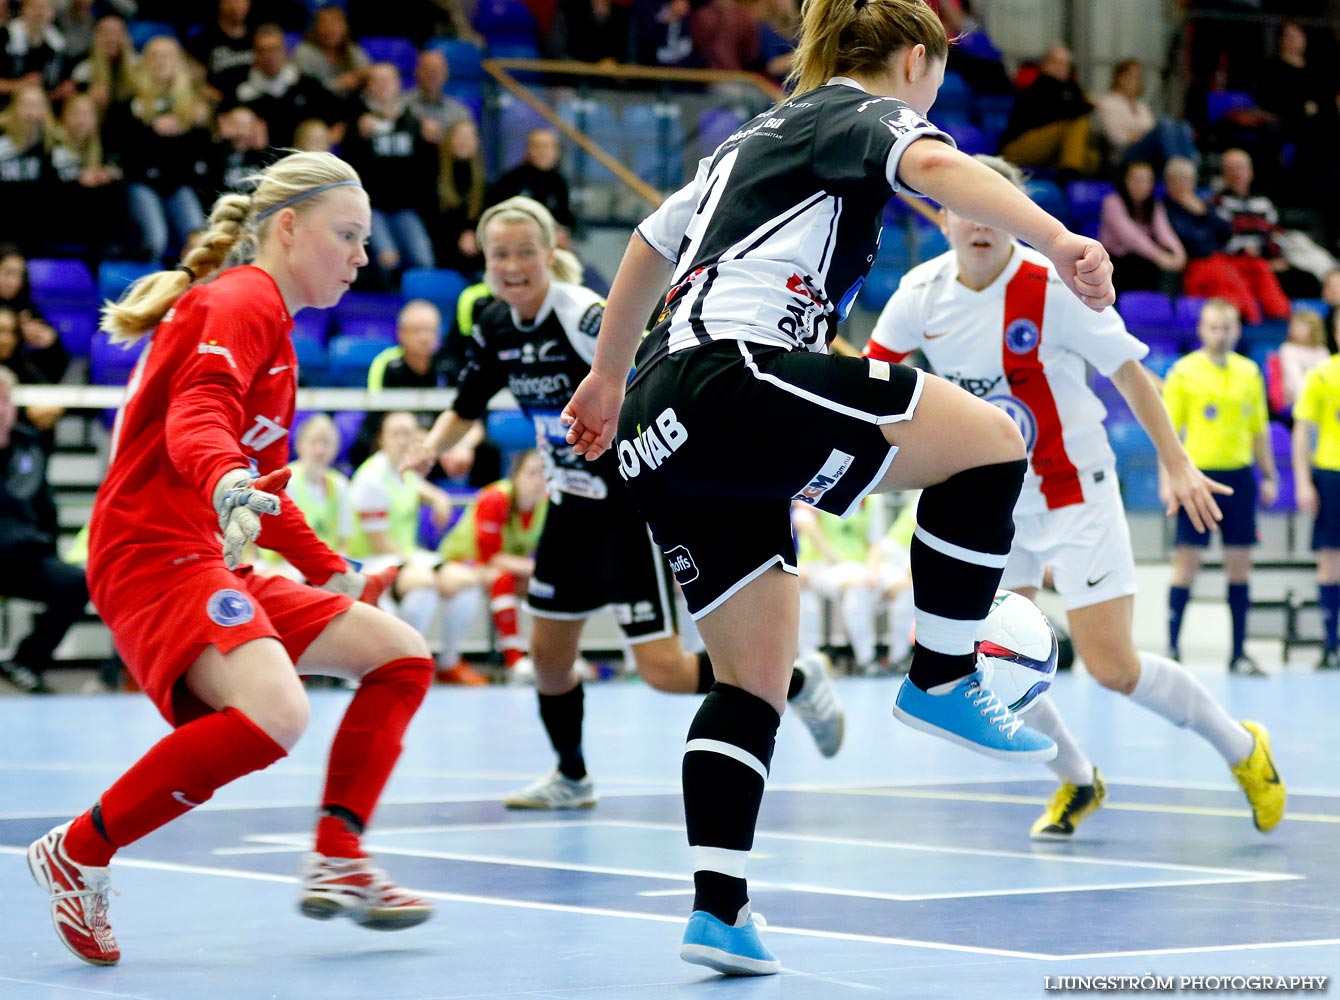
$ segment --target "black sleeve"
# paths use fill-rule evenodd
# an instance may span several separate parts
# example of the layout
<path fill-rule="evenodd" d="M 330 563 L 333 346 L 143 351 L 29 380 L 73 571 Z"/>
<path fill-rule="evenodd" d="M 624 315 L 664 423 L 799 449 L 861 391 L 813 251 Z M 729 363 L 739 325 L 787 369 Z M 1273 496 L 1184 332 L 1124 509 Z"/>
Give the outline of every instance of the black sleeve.
<path fill-rule="evenodd" d="M 461 372 L 453 409 L 461 417 L 471 420 L 479 420 L 485 415 L 489 401 L 507 385 L 505 369 L 496 356 L 496 350 L 491 347 L 484 331 L 488 325 L 487 316 L 483 316 L 468 343 L 464 367 Z"/>
<path fill-rule="evenodd" d="M 815 127 L 813 163 L 822 181 L 837 190 L 867 185 L 886 178 L 890 156 L 899 156 L 912 142 L 924 137 L 934 137 L 953 144 L 951 139 L 926 118 L 904 103 L 893 99 L 870 99 L 850 109 L 835 109 L 836 113 L 821 115 Z"/>

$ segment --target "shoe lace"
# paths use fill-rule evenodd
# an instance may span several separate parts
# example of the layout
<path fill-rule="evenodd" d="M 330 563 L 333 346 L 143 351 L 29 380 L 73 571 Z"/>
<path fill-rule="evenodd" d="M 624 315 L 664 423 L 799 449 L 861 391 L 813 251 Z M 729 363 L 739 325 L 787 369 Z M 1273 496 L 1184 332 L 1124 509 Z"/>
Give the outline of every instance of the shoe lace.
<path fill-rule="evenodd" d="M 1023 720 L 1008 708 L 991 689 L 984 686 L 978 680 L 967 686 L 964 694 L 985 718 L 1009 739 L 1013 739 L 1018 730 L 1023 726 Z"/>
<path fill-rule="evenodd" d="M 68 899 L 73 899 L 82 901 L 91 900 L 91 907 L 87 902 L 83 903 L 83 909 L 86 915 L 86 923 L 95 934 L 110 934 L 110 927 L 108 917 L 109 894 L 120 895 L 120 890 L 111 885 L 109 874 L 105 872 L 83 876 L 84 887 L 81 889 L 51 892 L 52 902 Z"/>

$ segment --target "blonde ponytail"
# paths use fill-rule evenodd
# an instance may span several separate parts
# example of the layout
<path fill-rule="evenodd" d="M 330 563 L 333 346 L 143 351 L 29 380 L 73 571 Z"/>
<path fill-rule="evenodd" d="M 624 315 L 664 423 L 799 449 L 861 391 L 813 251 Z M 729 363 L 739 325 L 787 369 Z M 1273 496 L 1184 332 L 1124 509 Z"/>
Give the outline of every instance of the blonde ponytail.
<path fill-rule="evenodd" d="M 250 261 L 267 233 L 272 216 L 284 208 L 300 213 L 317 204 L 326 190 L 335 187 L 361 184 L 355 170 L 336 156 L 322 152 L 294 152 L 245 180 L 256 185 L 251 194 L 223 194 L 212 206 L 205 235 L 177 269 L 152 273 L 133 284 L 118 303 L 106 302 L 101 311 L 100 328 L 111 335 L 112 343 L 131 343 L 152 330 L 193 283 L 207 279 L 230 263 Z"/>
<path fill-rule="evenodd" d="M 833 76 L 855 73 L 876 74 L 885 72 L 889 58 L 900 49 L 919 44 L 925 45 L 929 58 L 944 59 L 948 51 L 948 39 L 940 19 L 924 0 L 805 0 L 802 9 L 801 29 L 792 68 L 786 82 L 797 96 L 822 86 Z"/>

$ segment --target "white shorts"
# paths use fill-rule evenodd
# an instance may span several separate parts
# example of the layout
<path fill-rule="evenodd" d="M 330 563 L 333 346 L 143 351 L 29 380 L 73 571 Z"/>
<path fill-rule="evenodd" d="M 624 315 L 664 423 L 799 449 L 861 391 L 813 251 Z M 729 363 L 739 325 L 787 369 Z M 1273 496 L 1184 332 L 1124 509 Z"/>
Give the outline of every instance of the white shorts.
<path fill-rule="evenodd" d="M 1085 474 L 1085 502 L 1033 515 L 1015 516 L 1015 539 L 1001 580 L 1001 588 L 1040 587 L 1046 567 L 1051 566 L 1054 584 L 1067 611 L 1097 604 L 1136 593 L 1136 574 L 1129 530 L 1115 472 L 1106 469 L 1100 482 L 1094 482 L 1091 474 Z"/>
<path fill-rule="evenodd" d="M 803 576 L 816 593 L 828 600 L 836 600 L 844 588 L 854 585 L 869 585 L 871 581 L 871 571 L 868 565 L 856 562 L 845 562 L 834 564 L 810 564 L 804 567 Z M 906 570 L 890 562 L 882 561 L 878 564 L 876 582 L 879 590 L 886 591 L 908 575 Z"/>

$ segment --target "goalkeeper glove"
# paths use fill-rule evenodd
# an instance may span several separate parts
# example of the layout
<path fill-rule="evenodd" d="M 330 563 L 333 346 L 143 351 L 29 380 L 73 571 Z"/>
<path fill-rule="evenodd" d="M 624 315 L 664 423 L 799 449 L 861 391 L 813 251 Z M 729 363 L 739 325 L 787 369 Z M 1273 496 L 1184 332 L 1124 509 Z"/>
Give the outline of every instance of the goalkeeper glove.
<path fill-rule="evenodd" d="M 392 566 L 377 573 L 365 574 L 352 568 L 344 572 L 332 575 L 319 589 L 352 597 L 361 602 L 376 606 L 381 596 L 392 587 L 399 571 L 399 566 Z"/>
<path fill-rule="evenodd" d="M 214 488 L 213 501 L 223 539 L 223 552 L 225 564 L 230 571 L 239 565 L 245 546 L 256 539 L 261 531 L 260 514 L 278 514 L 281 508 L 280 494 L 291 479 L 291 470 L 285 467 L 260 477 L 248 469 L 236 469 L 224 474 Z"/>

